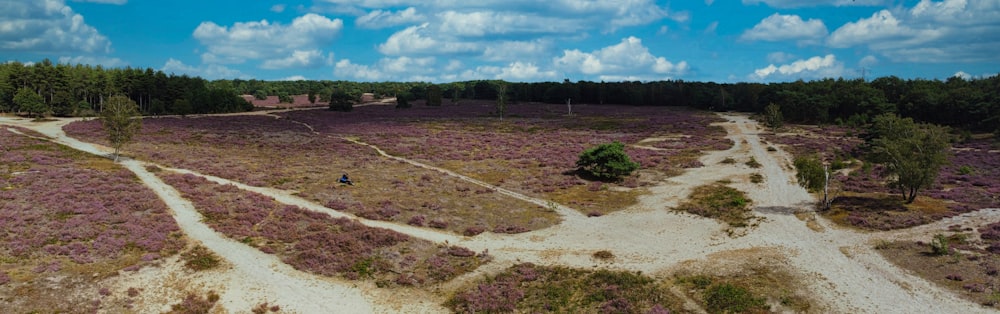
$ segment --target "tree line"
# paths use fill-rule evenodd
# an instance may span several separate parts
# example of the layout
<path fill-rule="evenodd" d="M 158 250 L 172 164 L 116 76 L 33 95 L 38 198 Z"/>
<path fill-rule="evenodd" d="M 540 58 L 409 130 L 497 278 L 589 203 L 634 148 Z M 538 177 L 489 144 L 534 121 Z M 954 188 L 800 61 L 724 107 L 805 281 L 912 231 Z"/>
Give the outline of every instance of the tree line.
<path fill-rule="evenodd" d="M 680 80 L 645 82 L 634 81 L 614 82 L 571 81 L 526 83 L 483 80 L 435 84 L 423 82 L 384 82 L 310 81 L 276 82 L 249 80 L 216 81 L 212 84 L 221 84 L 242 94 L 284 95 L 317 94 L 320 99 L 328 101 L 333 93 L 355 99 L 362 93 L 373 93 L 378 96 L 397 97 L 404 101 L 422 99 L 429 105 L 441 105 L 444 98 L 456 102 L 464 99 L 499 100 L 498 86 L 503 86 L 505 103 L 531 102 L 589 104 L 616 104 L 640 106 L 684 106 L 707 110 L 755 112 L 762 113 L 769 104 L 776 104 L 785 121 L 799 123 L 865 125 L 881 114 L 895 114 L 922 122 L 944 125 L 974 132 L 992 132 L 1000 130 L 1000 76 L 967 80 L 955 77 L 944 80 L 910 79 L 888 76 L 869 81 L 860 79 L 829 79 L 775 83 L 736 83 L 688 82 Z"/>
<path fill-rule="evenodd" d="M 222 88 L 202 78 L 170 74 L 148 68 L 144 69 L 127 67 L 121 68 L 107 68 L 80 64 L 72 65 L 52 62 L 47 59 L 33 64 L 10 62 L 0 64 L 0 112 L 24 112 L 32 115 L 79 116 L 93 116 L 103 111 L 109 99 L 115 96 L 124 96 L 136 103 L 141 113 L 146 115 L 220 113 L 252 110 L 253 106 L 238 95 L 235 90 Z"/>

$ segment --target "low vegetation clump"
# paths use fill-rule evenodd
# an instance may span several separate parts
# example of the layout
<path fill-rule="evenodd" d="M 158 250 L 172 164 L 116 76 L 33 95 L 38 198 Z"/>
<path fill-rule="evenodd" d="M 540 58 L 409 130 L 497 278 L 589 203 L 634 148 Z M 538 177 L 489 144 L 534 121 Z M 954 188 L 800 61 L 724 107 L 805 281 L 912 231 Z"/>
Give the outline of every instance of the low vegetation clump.
<path fill-rule="evenodd" d="M 893 230 L 912 227 L 925 224 L 955 215 L 956 213 L 949 211 L 945 202 L 923 197 L 917 198 L 914 203 L 908 204 L 894 195 L 871 193 L 862 194 L 854 193 L 844 193 L 833 201 L 830 210 L 824 211 L 823 215 L 838 223 L 866 230 Z"/>
<path fill-rule="evenodd" d="M 708 313 L 824 313 L 823 309 L 815 308 L 811 299 L 812 293 L 804 289 L 802 279 L 793 275 L 787 270 L 777 268 L 785 257 L 776 252 L 769 252 L 756 249 L 725 252 L 725 257 L 720 256 L 709 264 L 686 264 L 690 266 L 695 266 L 698 270 L 683 268 L 675 275 L 674 284 L 689 298 L 702 305 Z"/>
<path fill-rule="evenodd" d="M 0 128 L 0 231 L 0 288 L 0 295 L 15 296 L 0 301 L 0 308 L 16 309 L 20 312 L 52 312 L 97 311 L 101 307 L 91 302 L 92 292 L 100 290 L 91 282 L 112 276 L 123 270 L 137 270 L 178 252 L 186 244 L 183 236 L 164 203 L 151 191 L 142 185 L 132 173 L 103 158 L 87 155 L 56 144 L 25 137 Z"/>
<path fill-rule="evenodd" d="M 202 215 L 206 224 L 229 237 L 257 248 L 266 253 L 277 255 L 286 263 L 300 270 L 327 276 L 340 276 L 353 280 L 374 280 L 380 286 L 402 285 L 407 286 L 420 286 L 443 282 L 462 274 L 473 270 L 490 259 L 488 255 L 475 253 L 464 248 L 441 246 L 390 230 L 365 226 L 358 222 L 347 218 L 334 218 L 325 213 L 314 212 L 295 206 L 280 204 L 272 198 L 260 194 L 244 191 L 232 185 L 218 185 L 195 175 L 158 173 L 164 181 L 178 189 L 185 198 L 191 200 Z"/>
<path fill-rule="evenodd" d="M 937 234 L 925 241 L 885 241 L 876 246 L 877 251 L 894 264 L 972 301 L 994 309 L 1000 308 L 1000 248 L 996 241 L 1000 238 L 995 230 L 1000 230 L 1000 222 L 981 227 L 978 231 L 981 235 L 979 239 L 972 238 L 971 228 L 963 228 L 957 225 L 949 228 L 950 232 L 943 234 Z"/>
<path fill-rule="evenodd" d="M 181 254 L 181 259 L 185 262 L 185 266 L 195 271 L 199 271 L 213 269 L 220 265 L 221 261 L 217 255 L 203 246 L 197 245 L 188 251 Z"/>
<path fill-rule="evenodd" d="M 682 204 L 675 209 L 704 217 L 718 219 L 732 227 L 746 227 L 751 226 L 756 219 L 749 207 L 751 201 L 743 192 L 721 184 L 713 184 L 696 188 L 689 198 L 688 202 Z"/>
<path fill-rule="evenodd" d="M 194 314 L 209 313 L 218 301 L 219 301 L 220 297 L 215 291 L 210 291 L 203 297 L 193 293 L 189 293 L 184 300 L 179 303 L 171 305 L 171 310 L 166 313 L 173 314 Z"/>
<path fill-rule="evenodd" d="M 545 267 L 527 263 L 514 266 L 495 276 L 488 277 L 466 290 L 456 293 L 445 305 L 458 313 L 488 313 L 511 312 L 531 313 L 544 312 L 575 313 L 667 313 L 681 308 L 681 301 L 669 292 L 669 287 L 663 283 L 640 273 L 604 270 L 591 271 L 561 267 Z"/>

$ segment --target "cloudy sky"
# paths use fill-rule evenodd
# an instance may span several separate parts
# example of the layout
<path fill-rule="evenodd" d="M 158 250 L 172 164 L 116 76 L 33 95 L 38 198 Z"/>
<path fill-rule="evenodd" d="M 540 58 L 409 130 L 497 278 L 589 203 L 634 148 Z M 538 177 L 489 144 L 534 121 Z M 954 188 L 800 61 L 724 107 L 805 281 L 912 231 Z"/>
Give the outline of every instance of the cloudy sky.
<path fill-rule="evenodd" d="M 169 73 L 201 76 L 210 79 L 228 78 L 446 82 L 479 79 L 502 79 L 510 81 L 601 81 L 678 79 L 717 82 L 810 80 L 827 77 L 853 78 L 895 75 L 906 78 L 982 77 L 1000 73 L 1000 0 L 693 0 L 671 1 L 633 0 L 219 0 L 0 0 L 0 60 L 30 62 L 47 58 L 59 62 L 154 68 Z"/>

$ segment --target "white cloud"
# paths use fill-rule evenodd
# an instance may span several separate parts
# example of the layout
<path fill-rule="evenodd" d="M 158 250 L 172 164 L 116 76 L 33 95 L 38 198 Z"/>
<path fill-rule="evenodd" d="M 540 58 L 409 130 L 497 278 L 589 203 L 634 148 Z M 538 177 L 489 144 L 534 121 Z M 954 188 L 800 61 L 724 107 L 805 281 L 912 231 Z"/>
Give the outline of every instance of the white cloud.
<path fill-rule="evenodd" d="M 86 56 L 66 57 L 65 56 L 58 58 L 58 63 L 67 64 L 73 64 L 100 65 L 106 68 L 110 68 L 121 67 L 127 65 L 127 63 L 119 58 L 99 57 Z"/>
<path fill-rule="evenodd" d="M 334 68 L 334 74 L 337 79 L 354 79 L 364 81 L 382 81 L 388 78 L 386 75 L 381 72 L 366 65 L 353 64 L 349 59 L 344 59 L 337 62 Z"/>
<path fill-rule="evenodd" d="M 428 22 L 421 25 L 409 27 L 390 36 L 385 43 L 381 44 L 378 48 L 379 52 L 388 55 L 419 54 L 438 54 L 465 53 L 480 50 L 480 45 L 473 43 L 457 41 L 438 40 L 427 34 L 430 32 Z"/>
<path fill-rule="evenodd" d="M 288 56 L 284 58 L 267 60 L 262 63 L 261 68 L 266 69 L 308 68 L 314 68 L 324 64 L 332 64 L 332 54 L 325 58 L 324 57 L 322 51 L 314 49 L 315 50 L 295 50 Z"/>
<path fill-rule="evenodd" d="M 798 40 L 802 43 L 817 42 L 828 33 L 826 26 L 821 20 L 815 19 L 810 19 L 806 22 L 800 17 L 796 15 L 783 15 L 776 13 L 764 19 L 751 29 L 746 31 L 741 35 L 741 39 L 753 41 L 757 40 L 768 41 Z"/>
<path fill-rule="evenodd" d="M 248 79 L 252 77 L 237 70 L 231 69 L 221 65 L 213 64 L 203 65 L 200 67 L 189 66 L 178 60 L 170 58 L 160 70 L 166 73 L 172 73 L 178 75 L 184 75 L 201 77 L 209 80 L 222 79 L 233 79 L 235 78 Z"/>
<path fill-rule="evenodd" d="M 280 79 L 282 81 L 304 81 L 308 80 L 307 78 L 301 75 L 294 75 L 292 76 Z"/>
<path fill-rule="evenodd" d="M 569 20 L 588 29 L 594 29 L 606 32 L 612 32 L 624 27 L 646 25 L 666 18 L 681 22 L 687 21 L 690 15 L 685 12 L 673 12 L 666 8 L 659 6 L 655 0 L 560 0 L 547 1 L 527 0 L 447 0 L 433 1 L 411 0 L 318 0 L 318 2 L 329 4 L 329 6 L 320 6 L 334 12 L 369 12 L 374 9 L 381 10 L 409 7 L 415 7 L 424 12 L 441 12 L 452 11 L 467 14 L 473 13 L 492 14 L 505 18 L 520 16 L 533 16 L 539 21 L 528 21 L 533 24 L 544 25 L 562 24 L 558 20 Z M 573 33 L 572 28 L 562 33 Z M 501 25 L 501 27 L 514 26 L 518 25 Z"/>
<path fill-rule="evenodd" d="M 527 81 L 550 80 L 555 79 L 558 75 L 555 71 L 549 70 L 544 70 L 532 63 L 520 62 L 513 62 L 502 67 L 498 66 L 480 66 L 475 69 L 462 72 L 457 78 L 464 80 L 491 79 L 498 79 L 510 81 Z"/>
<path fill-rule="evenodd" d="M 333 41 L 343 28 L 343 20 L 330 18 L 310 13 L 294 19 L 290 25 L 284 25 L 263 20 L 258 22 L 239 22 L 229 27 L 218 25 L 212 22 L 202 22 L 194 32 L 194 37 L 207 47 L 209 51 L 202 55 L 202 62 L 207 63 L 243 63 L 249 60 L 264 60 L 267 68 L 314 66 L 314 63 L 302 64 L 303 51 L 315 51 L 321 53 L 318 48 Z"/>
<path fill-rule="evenodd" d="M 504 41 L 494 42 L 487 45 L 483 53 L 483 58 L 490 61 L 514 61 L 526 59 L 535 59 L 544 56 L 550 51 L 553 46 L 553 42 L 546 40 L 536 40 L 534 41 Z"/>
<path fill-rule="evenodd" d="M 784 63 L 795 58 L 795 56 L 794 55 L 783 52 L 772 52 L 774 53 L 769 53 L 767 57 L 768 62 L 773 63 Z"/>
<path fill-rule="evenodd" d="M 390 11 L 376 10 L 372 11 L 367 14 L 356 19 L 355 24 L 362 28 L 377 29 L 421 22 L 426 20 L 427 17 L 417 12 L 416 8 L 410 7 L 404 10 L 395 12 Z"/>
<path fill-rule="evenodd" d="M 492 12 L 488 11 L 466 12 L 447 11 L 437 15 L 440 25 L 438 30 L 443 34 L 467 37 L 482 37 L 488 35 L 495 35 L 551 33 L 578 33 L 589 26 L 575 20 L 541 16 L 534 14 L 515 12 Z"/>
<path fill-rule="evenodd" d="M 38 52 L 45 53 L 69 53 L 76 52 L 99 53 L 107 53 L 111 51 L 111 42 L 96 29 L 86 23 L 83 16 L 75 12 L 61 0 L 33 0 L 31 1 L 5 1 L 4 6 L 0 11 L 0 49 L 4 50 Z"/>
<path fill-rule="evenodd" d="M 716 31 L 719 25 L 719 21 L 714 21 L 710 23 L 703 32 L 706 34 L 714 34 Z"/>
<path fill-rule="evenodd" d="M 88 2 L 93 3 L 110 4 L 121 5 L 125 4 L 129 1 L 127 0 L 73 0 L 73 2 Z"/>
<path fill-rule="evenodd" d="M 870 17 L 847 23 L 833 32 L 826 41 L 829 46 L 837 48 L 864 46 L 896 62 L 967 62 L 994 61 L 1000 50 L 1000 2 L 993 0 L 950 0 L 936 1 L 922 0 L 911 8 L 897 7 L 891 10 L 881 10 Z"/>
<path fill-rule="evenodd" d="M 858 63 L 860 66 L 867 67 L 873 66 L 878 64 L 879 62 L 878 58 L 874 56 L 870 55 L 868 55 L 860 59 Z"/>
<path fill-rule="evenodd" d="M 828 6 L 875 6 L 888 5 L 892 3 L 890 0 L 742 0 L 743 5 L 765 4 L 772 7 L 779 8 L 792 8 L 805 7 Z"/>
<path fill-rule="evenodd" d="M 748 77 L 753 80 L 770 80 L 793 79 L 815 79 L 833 77 L 841 77 L 844 72 L 844 67 L 842 62 L 837 61 L 832 53 L 822 57 L 818 56 L 803 60 L 798 60 L 788 64 L 778 66 L 771 64 L 767 67 L 755 70 L 753 74 Z"/>
<path fill-rule="evenodd" d="M 270 11 L 277 13 L 283 13 L 286 9 L 286 5 L 284 4 L 274 4 L 270 9 Z"/>
<path fill-rule="evenodd" d="M 677 63 L 670 62 L 663 57 L 658 57 L 651 54 L 637 37 L 629 37 L 622 40 L 619 44 L 606 47 L 590 53 L 573 50 L 565 50 L 563 56 L 554 59 L 555 66 L 567 72 L 578 73 L 589 75 L 629 75 L 636 74 L 653 75 L 662 78 L 683 74 L 688 71 L 688 64 L 684 61 Z"/>
<path fill-rule="evenodd" d="M 959 71 L 952 75 L 952 77 L 962 78 L 960 79 L 966 80 L 970 80 L 974 77 L 972 75 L 963 71 Z"/>

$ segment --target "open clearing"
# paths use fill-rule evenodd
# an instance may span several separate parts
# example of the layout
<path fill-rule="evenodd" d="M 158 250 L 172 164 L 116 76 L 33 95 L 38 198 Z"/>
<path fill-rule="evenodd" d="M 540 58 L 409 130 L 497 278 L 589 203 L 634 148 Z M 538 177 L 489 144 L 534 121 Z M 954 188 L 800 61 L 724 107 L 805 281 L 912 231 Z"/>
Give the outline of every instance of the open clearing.
<path fill-rule="evenodd" d="M 443 121 L 417 111 L 386 130 L 347 122 L 360 115 L 391 115 L 391 110 L 374 106 L 357 109 L 345 118 L 329 112 L 296 111 L 275 115 L 212 117 L 146 121 L 148 137 L 161 136 L 125 149 L 136 154 L 120 164 L 163 200 L 188 242 L 201 244 L 222 259 L 222 267 L 197 272 L 184 269 L 180 256 L 166 256 L 140 269 L 94 279 L 96 287 L 73 292 L 97 301 L 99 312 L 161 312 L 182 301 L 186 293 L 218 292 L 217 310 L 245 312 L 264 303 L 294 313 L 350 312 L 355 313 L 450 312 L 446 305 L 456 293 L 474 290 L 485 278 L 512 271 L 526 278 L 527 266 L 550 278 L 564 272 L 597 278 L 599 273 L 574 273 L 599 270 L 641 274 L 666 291 L 636 306 L 646 311 L 657 303 L 676 312 L 704 312 L 707 296 L 699 292 L 715 281 L 754 286 L 772 311 L 799 311 L 819 313 L 972 313 L 993 311 L 890 263 L 874 248 L 878 241 L 926 240 L 956 224 L 975 229 L 1000 220 L 997 210 L 975 210 L 943 221 L 898 231 L 870 232 L 841 227 L 814 213 L 815 198 L 795 183 L 791 155 L 761 139 L 761 127 L 745 115 L 689 113 L 672 109 L 648 114 L 700 117 L 702 124 L 688 135 L 681 129 L 624 130 L 636 116 L 603 116 L 600 106 L 580 106 L 576 116 L 562 116 L 556 112 L 525 113 L 504 124 L 476 114 Z M 347 217 L 375 230 L 391 231 L 415 240 L 423 250 L 436 247 L 456 258 L 473 256 L 486 262 L 427 285 L 408 283 L 404 274 L 382 273 L 388 281 L 353 277 L 349 273 L 367 274 L 369 265 L 337 275 L 320 275 L 308 268 L 292 267 L 277 255 L 261 251 L 264 238 L 235 238 L 210 227 L 203 213 L 212 205 L 199 205 L 163 179 L 183 175 L 199 177 L 332 218 Z M 582 147 L 612 139 L 627 143 L 646 169 L 632 182 L 591 186 L 564 171 Z M 736 228 L 714 220 L 674 211 L 696 188 L 721 182 L 748 195 L 757 224 Z M 41 122 L 0 117 L 0 123 L 13 129 L 4 136 L 43 136 L 46 140 L 95 155 L 108 154 L 93 128 L 82 131 L 69 120 Z M 14 304 L 17 298 L 15 283 L 0 285 L 0 304 Z M 464 133 L 475 138 L 454 140 L 455 146 L 471 142 L 500 142 L 499 146 L 447 147 L 448 141 Z M 338 186 L 333 181 L 343 170 L 361 182 L 356 187 Z M 232 119 L 215 131 L 191 121 L 200 119 Z M 271 141 L 239 132 L 257 127 L 273 129 Z M 600 300 L 595 307 L 573 311 L 597 312 L 622 303 Z M 15 279 L 23 277 L 7 260 L 0 269 Z M 43 272 L 33 275 L 33 281 L 58 281 Z M 245 150 L 247 159 L 232 158 L 235 150 Z M 81 138 L 68 136 L 63 127 L 74 128 Z M 143 291 L 135 296 L 128 289 L 141 286 Z M 586 130 L 596 125 L 607 129 L 595 131 Z M 591 193 L 589 202 L 577 201 Z M 185 125 L 171 129 L 170 122 Z M 757 173 L 763 180 L 750 180 Z"/>

